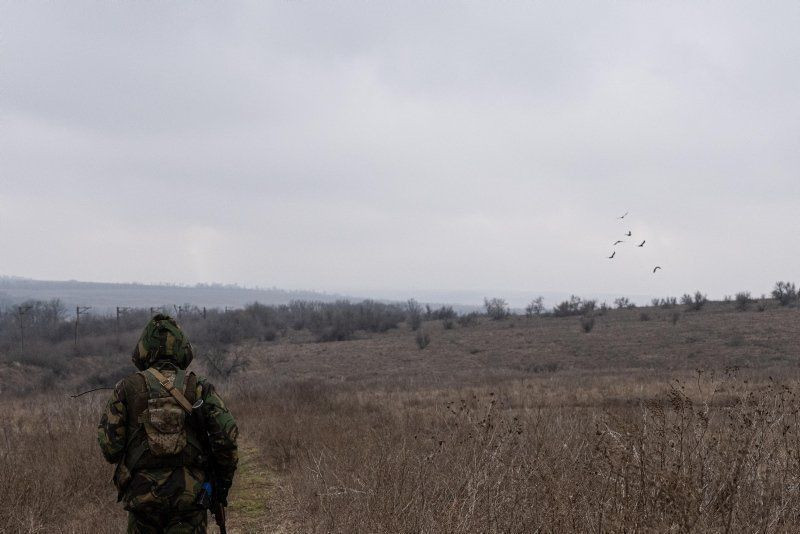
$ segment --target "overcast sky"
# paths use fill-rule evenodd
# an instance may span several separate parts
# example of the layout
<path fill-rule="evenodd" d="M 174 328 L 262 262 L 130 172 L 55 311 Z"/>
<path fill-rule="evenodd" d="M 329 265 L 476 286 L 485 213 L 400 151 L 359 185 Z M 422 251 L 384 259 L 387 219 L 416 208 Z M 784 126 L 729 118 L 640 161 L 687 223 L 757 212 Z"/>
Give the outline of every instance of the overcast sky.
<path fill-rule="evenodd" d="M 761 294 L 779 279 L 800 280 L 800 3 L 796 2 L 278 2 L 3 2 L 0 8 L 0 274 L 47 279 L 159 282 L 220 282 L 344 292 L 523 291 L 673 295 L 700 288 L 715 297 L 745 289 Z M 633 234 L 610 261 L 612 243 L 630 229 Z"/>

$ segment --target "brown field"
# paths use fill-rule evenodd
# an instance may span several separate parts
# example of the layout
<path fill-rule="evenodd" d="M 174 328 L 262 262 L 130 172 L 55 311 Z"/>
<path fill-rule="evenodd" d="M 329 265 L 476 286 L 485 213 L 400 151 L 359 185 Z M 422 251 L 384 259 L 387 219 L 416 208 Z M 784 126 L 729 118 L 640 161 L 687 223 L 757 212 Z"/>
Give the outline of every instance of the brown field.
<path fill-rule="evenodd" d="M 230 507 L 231 532 L 466 532 L 796 532 L 800 527 L 800 383 L 798 377 L 800 310 L 773 306 L 765 311 L 735 312 L 732 304 L 713 303 L 700 312 L 684 312 L 673 326 L 672 310 L 648 309 L 649 320 L 641 321 L 642 309 L 612 311 L 597 317 L 593 331 L 584 334 L 578 318 L 518 317 L 445 330 L 439 320 L 423 324 L 431 344 L 421 351 L 408 327 L 349 341 L 314 344 L 303 332 L 293 332 L 272 342 L 239 344 L 234 351 L 248 361 L 247 369 L 218 384 L 240 424 L 242 460 Z M 110 466 L 104 464 L 95 442 L 95 429 L 105 392 L 72 399 L 65 394 L 85 384 L 80 369 L 103 370 L 104 360 L 98 356 L 71 360 L 57 380 L 39 380 L 35 367 L 0 363 L 2 391 L 24 381 L 33 392 L 23 396 L 4 393 L 0 406 L 0 532 L 123 532 L 125 516 L 114 501 Z"/>

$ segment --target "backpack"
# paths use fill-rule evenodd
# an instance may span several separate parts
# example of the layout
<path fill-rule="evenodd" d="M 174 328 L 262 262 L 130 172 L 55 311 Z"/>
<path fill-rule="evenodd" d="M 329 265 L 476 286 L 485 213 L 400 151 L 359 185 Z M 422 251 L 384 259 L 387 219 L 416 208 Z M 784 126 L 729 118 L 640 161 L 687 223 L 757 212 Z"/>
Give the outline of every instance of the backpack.
<path fill-rule="evenodd" d="M 178 369 L 172 378 L 165 377 L 157 370 L 151 368 L 136 374 L 142 376 L 144 382 L 140 397 L 129 399 L 132 404 L 133 414 L 138 413 L 138 419 L 129 423 L 129 434 L 125 453 L 115 470 L 113 481 L 118 490 L 118 500 L 122 499 L 123 494 L 137 469 L 170 468 L 192 465 L 202 466 L 206 463 L 205 445 L 190 419 L 197 383 L 196 375 L 190 373 L 187 377 L 185 370 Z M 181 392 L 185 389 L 185 395 Z"/>
<path fill-rule="evenodd" d="M 142 425 L 145 433 L 150 454 L 154 457 L 173 456 L 182 452 L 187 444 L 187 420 L 189 410 L 182 406 L 169 390 L 164 387 L 157 376 L 149 369 L 138 373 L 145 378 L 148 390 L 148 399 L 147 408 L 139 415 L 139 421 Z M 171 381 L 165 377 L 168 384 L 180 393 L 185 388 L 186 374 L 184 370 L 178 370 Z"/>

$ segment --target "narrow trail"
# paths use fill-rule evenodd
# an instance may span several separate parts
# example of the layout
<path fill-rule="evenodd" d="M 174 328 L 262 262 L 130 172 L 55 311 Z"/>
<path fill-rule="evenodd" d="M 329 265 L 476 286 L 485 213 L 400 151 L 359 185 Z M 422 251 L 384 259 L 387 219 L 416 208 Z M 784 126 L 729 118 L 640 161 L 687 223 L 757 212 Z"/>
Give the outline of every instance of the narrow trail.
<path fill-rule="evenodd" d="M 285 513 L 279 509 L 279 499 L 274 498 L 280 489 L 278 485 L 278 475 L 260 460 L 258 448 L 250 442 L 243 441 L 240 436 L 239 451 L 239 464 L 229 498 L 228 519 L 227 524 L 229 534 L 292 534 L 298 531 L 285 519 Z M 209 532 L 217 532 L 213 517 L 209 516 Z"/>

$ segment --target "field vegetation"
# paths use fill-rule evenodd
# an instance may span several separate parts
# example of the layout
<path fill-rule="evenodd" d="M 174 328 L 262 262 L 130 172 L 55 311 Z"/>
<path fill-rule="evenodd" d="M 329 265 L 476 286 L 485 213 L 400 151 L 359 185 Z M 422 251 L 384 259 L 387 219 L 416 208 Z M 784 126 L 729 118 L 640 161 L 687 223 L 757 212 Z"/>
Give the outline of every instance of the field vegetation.
<path fill-rule="evenodd" d="M 800 526 L 800 382 L 798 378 L 800 311 L 776 297 L 712 303 L 699 291 L 681 306 L 672 297 L 638 309 L 623 301 L 614 309 L 571 298 L 558 314 L 534 308 L 524 315 L 504 314 L 461 316 L 416 304 L 342 303 L 323 305 L 301 302 L 285 308 L 253 306 L 241 310 L 186 314 L 180 321 L 197 345 L 197 371 L 212 376 L 239 421 L 243 458 L 231 502 L 231 532 L 795 532 Z M 29 324 L 23 349 L 13 313 L 3 315 L 0 445 L 0 532 L 121 532 L 125 521 L 110 484 L 111 468 L 103 463 L 95 442 L 95 428 L 107 391 L 70 399 L 68 393 L 108 384 L 132 369 L 127 356 L 148 313 L 130 312 L 117 335 L 115 318 L 87 318 L 76 348 L 72 323 L 62 316 L 52 320 L 53 307 L 41 306 L 41 318 Z"/>

